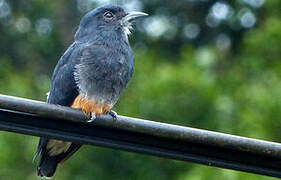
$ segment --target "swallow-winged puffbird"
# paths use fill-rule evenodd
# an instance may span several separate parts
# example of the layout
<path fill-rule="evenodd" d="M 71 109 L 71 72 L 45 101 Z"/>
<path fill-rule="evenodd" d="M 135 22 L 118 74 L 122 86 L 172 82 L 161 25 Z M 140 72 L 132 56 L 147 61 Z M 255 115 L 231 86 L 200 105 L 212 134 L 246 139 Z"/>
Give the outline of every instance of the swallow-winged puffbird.
<path fill-rule="evenodd" d="M 93 117 L 107 113 L 116 118 L 116 113 L 110 109 L 117 101 L 133 75 L 134 69 L 134 56 L 129 44 L 128 37 L 130 30 L 132 21 L 147 14 L 140 12 L 134 12 L 128 13 L 122 8 L 118 6 L 109 5 L 94 9 L 86 14 L 82 19 L 74 38 L 74 42 L 66 51 L 60 59 L 54 70 L 52 78 L 51 86 L 47 102 L 53 104 L 68 106 L 74 108 L 81 109 L 84 113 Z M 40 154 L 40 160 L 37 169 L 38 176 L 43 177 L 52 177 L 56 170 L 58 164 L 65 161 L 82 146 L 79 144 L 53 139 L 49 139 L 42 137 L 39 142 L 37 151 L 35 158 Z"/>

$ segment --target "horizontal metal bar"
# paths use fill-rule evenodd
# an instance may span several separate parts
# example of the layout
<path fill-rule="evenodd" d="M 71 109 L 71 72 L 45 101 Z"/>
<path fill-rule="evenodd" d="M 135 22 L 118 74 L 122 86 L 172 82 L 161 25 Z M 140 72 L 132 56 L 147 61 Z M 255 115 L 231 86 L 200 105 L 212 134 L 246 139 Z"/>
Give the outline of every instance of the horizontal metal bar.
<path fill-rule="evenodd" d="M 107 115 L 100 116 L 92 123 L 85 123 L 87 117 L 80 111 L 68 107 L 64 107 L 26 99 L 0 95 L 0 130 L 59 139 L 83 144 L 87 144 L 100 146 L 147 154 L 174 159 L 199 163 L 207 165 L 220 167 L 254 173 L 277 177 L 281 177 L 281 144 L 220 133 L 197 129 L 144 120 L 122 116 L 118 116 L 117 120 L 113 121 L 111 117 Z"/>

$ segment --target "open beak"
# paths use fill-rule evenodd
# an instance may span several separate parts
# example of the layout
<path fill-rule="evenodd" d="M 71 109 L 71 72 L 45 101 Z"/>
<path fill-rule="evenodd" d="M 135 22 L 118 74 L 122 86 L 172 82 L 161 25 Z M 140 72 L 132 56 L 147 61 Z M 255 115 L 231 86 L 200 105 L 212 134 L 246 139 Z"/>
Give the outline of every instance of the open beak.
<path fill-rule="evenodd" d="M 133 21 L 138 18 L 145 16 L 148 16 L 148 14 L 141 12 L 140 12 L 133 11 L 129 13 L 123 18 L 125 22 L 129 23 Z"/>

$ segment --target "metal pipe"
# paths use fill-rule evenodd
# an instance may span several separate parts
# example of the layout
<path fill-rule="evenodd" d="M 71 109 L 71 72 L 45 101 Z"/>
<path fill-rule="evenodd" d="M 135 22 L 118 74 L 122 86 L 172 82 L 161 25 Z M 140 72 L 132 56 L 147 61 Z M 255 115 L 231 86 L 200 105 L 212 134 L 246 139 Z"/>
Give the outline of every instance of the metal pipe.
<path fill-rule="evenodd" d="M 72 141 L 78 143 L 95 145 L 148 154 L 186 161 L 190 161 L 203 164 L 208 165 L 238 170 L 271 176 L 281 177 L 281 144 L 277 143 L 214 132 L 210 131 L 197 129 L 133 118 L 122 116 L 118 116 L 115 122 L 110 115 L 99 116 L 93 123 L 86 123 L 87 117 L 81 111 L 66 107 L 30 100 L 8 96 L 0 95 L 0 129 L 20 133 Z"/>

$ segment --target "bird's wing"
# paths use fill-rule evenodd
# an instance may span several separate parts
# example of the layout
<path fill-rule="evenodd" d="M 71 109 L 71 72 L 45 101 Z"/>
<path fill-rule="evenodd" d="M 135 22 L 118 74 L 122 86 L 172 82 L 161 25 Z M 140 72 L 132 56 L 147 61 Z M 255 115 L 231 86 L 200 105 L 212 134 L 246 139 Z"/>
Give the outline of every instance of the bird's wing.
<path fill-rule="evenodd" d="M 78 44 L 73 43 L 67 50 L 63 55 L 56 66 L 52 77 L 52 81 L 51 86 L 50 93 L 48 97 L 48 103 L 61 105 L 66 106 L 70 106 L 78 95 L 78 90 L 74 77 L 74 68 L 77 63 L 79 63 L 79 57 L 80 49 Z"/>
<path fill-rule="evenodd" d="M 52 78 L 51 90 L 47 94 L 47 102 L 53 104 L 57 104 L 61 105 L 68 106 L 73 102 L 78 93 L 75 87 L 75 83 L 72 79 L 70 74 L 71 72 L 71 67 L 70 58 L 72 54 L 74 51 L 76 45 L 74 42 L 67 50 L 60 59 L 54 70 Z M 35 160 L 42 150 L 42 148 L 46 146 L 47 144 L 47 139 L 45 138 L 40 138 L 39 144 L 38 145 L 37 152 L 34 157 L 33 159 Z M 64 74 L 64 69 L 70 69 L 65 73 Z M 70 89 L 68 93 L 63 93 L 67 91 L 68 90 L 66 89 Z M 65 79 L 69 79 L 69 81 L 64 81 Z"/>
<path fill-rule="evenodd" d="M 76 63 L 79 63 L 79 56 L 80 50 L 79 45 L 73 43 L 67 50 L 61 58 L 57 64 L 53 74 L 52 79 L 51 87 L 47 102 L 52 104 L 56 104 L 66 106 L 71 106 L 74 100 L 78 95 L 78 89 L 74 77 L 74 68 Z M 58 163 L 68 158 L 81 147 L 81 145 L 68 142 L 64 142 L 59 140 L 49 139 L 42 137 L 39 142 L 37 150 L 34 159 L 35 160 L 38 155 L 41 154 L 40 161 L 38 167 L 38 176 L 51 176 L 55 172 L 57 164 Z"/>

